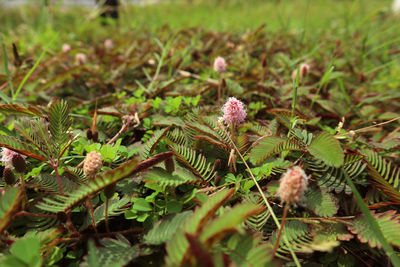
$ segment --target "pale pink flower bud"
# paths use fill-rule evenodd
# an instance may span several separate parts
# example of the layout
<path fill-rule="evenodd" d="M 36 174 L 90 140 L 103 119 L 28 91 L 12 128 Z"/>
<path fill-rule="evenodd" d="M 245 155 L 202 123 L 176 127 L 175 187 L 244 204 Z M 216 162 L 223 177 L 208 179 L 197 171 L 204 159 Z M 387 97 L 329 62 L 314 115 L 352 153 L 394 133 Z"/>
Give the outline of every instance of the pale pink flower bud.
<path fill-rule="evenodd" d="M 71 50 L 71 46 L 68 44 L 63 44 L 62 47 L 62 51 L 63 53 L 67 53 Z"/>
<path fill-rule="evenodd" d="M 307 187 L 308 182 L 308 178 L 306 174 L 302 168 L 298 166 L 296 166 L 287 170 L 287 172 L 283 175 L 281 179 L 279 188 L 277 192 L 280 198 L 282 203 L 295 204 L 301 200 Z"/>
<path fill-rule="evenodd" d="M 305 64 L 301 64 L 300 69 L 299 79 L 301 79 L 305 77 L 309 71 L 310 70 L 310 66 L 309 65 L 304 63 Z M 297 69 L 295 69 L 292 73 L 292 79 L 295 80 L 297 76 Z"/>
<path fill-rule="evenodd" d="M 214 70 L 218 73 L 222 73 L 226 71 L 226 63 L 225 59 L 221 57 L 217 57 L 214 61 Z"/>
<path fill-rule="evenodd" d="M 234 123 L 238 124 L 244 121 L 244 120 L 247 115 L 244 104 L 239 100 L 234 97 L 230 97 L 227 101 L 222 107 L 223 117 L 222 117 L 225 123 L 228 124 Z"/>
<path fill-rule="evenodd" d="M 76 54 L 75 58 L 78 64 L 82 65 L 86 64 L 87 60 L 87 56 L 86 55 L 82 53 L 77 53 L 79 54 Z"/>
<path fill-rule="evenodd" d="M 101 154 L 95 151 L 92 151 L 86 155 L 84 162 L 83 170 L 84 172 L 87 176 L 91 176 L 95 174 L 101 168 L 102 164 Z"/>
<path fill-rule="evenodd" d="M 104 46 L 106 50 L 110 50 L 113 49 L 114 45 L 113 46 L 113 41 L 110 39 L 106 39 L 104 42 Z"/>
<path fill-rule="evenodd" d="M 7 148 L 3 147 L 2 149 L 1 156 L 1 161 L 6 167 L 14 169 L 13 163 L 12 161 L 15 156 L 19 155 L 23 158 L 21 159 L 26 159 L 26 156 L 24 155 L 19 154 L 19 153 Z"/>

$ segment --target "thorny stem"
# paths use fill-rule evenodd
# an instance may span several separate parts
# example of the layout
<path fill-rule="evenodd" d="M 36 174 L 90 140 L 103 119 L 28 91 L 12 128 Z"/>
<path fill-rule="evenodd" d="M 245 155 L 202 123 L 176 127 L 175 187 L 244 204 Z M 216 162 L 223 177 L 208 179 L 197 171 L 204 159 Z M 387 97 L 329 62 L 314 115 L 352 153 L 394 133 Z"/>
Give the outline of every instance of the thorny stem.
<path fill-rule="evenodd" d="M 76 229 L 73 224 L 69 213 L 66 213 L 67 217 L 67 222 L 68 220 L 69 229 L 75 234 L 73 235 L 79 236 L 79 234 L 77 230 Z"/>
<path fill-rule="evenodd" d="M 279 231 L 275 245 L 273 249 L 273 254 L 274 256 L 279 246 L 280 241 L 282 234 L 282 233 L 286 219 L 289 208 L 289 204 L 287 203 L 286 203 L 283 214 Z"/>
<path fill-rule="evenodd" d="M 251 177 L 253 180 L 260 194 L 270 213 L 274 221 L 278 228 L 279 229 L 280 229 L 280 225 L 279 221 L 264 194 L 254 175 L 251 170 L 251 169 L 244 158 L 231 138 L 224 127 L 220 122 L 219 124 L 219 125 L 222 131 L 223 130 L 230 140 L 231 143 L 234 148 L 242 160 L 249 172 Z M 301 266 L 299 261 L 290 244 L 286 236 L 284 236 L 284 240 L 287 244 L 292 257 L 296 265 L 297 266 Z"/>

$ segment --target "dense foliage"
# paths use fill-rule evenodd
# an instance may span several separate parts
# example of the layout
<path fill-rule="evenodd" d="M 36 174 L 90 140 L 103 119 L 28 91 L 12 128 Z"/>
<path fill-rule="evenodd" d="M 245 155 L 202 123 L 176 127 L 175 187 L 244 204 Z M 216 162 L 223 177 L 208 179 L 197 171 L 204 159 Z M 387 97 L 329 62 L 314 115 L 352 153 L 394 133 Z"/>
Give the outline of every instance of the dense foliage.
<path fill-rule="evenodd" d="M 3 44 L 4 74 L 0 74 L 0 144 L 3 148 L 0 186 L 0 266 L 193 266 L 270 266 L 312 264 L 352 266 L 390 264 L 397 266 L 400 243 L 400 173 L 399 162 L 400 132 L 400 103 L 398 53 L 396 42 L 379 43 L 363 31 L 336 35 L 326 34 L 315 44 L 297 32 L 280 31 L 271 33 L 264 25 L 241 34 L 208 31 L 198 27 L 174 31 L 165 26 L 156 33 L 127 34 L 106 40 L 98 37 L 85 43 L 73 42 L 63 47 L 50 43 L 40 51 L 22 51 L 8 39 Z M 278 193 L 280 177 L 293 166 L 300 166 L 307 175 L 307 188 L 299 202 L 283 204 Z M 229 109 L 221 107 L 231 96 L 241 100 L 247 108 L 240 118 L 227 125 L 220 120 Z M 368 20 L 376 35 L 387 22 L 395 19 L 381 14 Z M 227 68 L 215 73 L 212 62 L 219 56 L 225 57 Z M 388 36 L 397 36 L 399 27 L 385 29 Z M 115 25 L 95 26 L 113 30 Z"/>

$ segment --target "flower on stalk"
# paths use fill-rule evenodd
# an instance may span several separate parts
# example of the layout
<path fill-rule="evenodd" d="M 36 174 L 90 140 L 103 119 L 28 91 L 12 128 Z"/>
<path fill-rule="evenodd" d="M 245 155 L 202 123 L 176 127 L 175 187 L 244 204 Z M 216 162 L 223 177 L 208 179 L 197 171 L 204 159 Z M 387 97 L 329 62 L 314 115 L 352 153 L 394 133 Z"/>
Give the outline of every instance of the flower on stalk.
<path fill-rule="evenodd" d="M 277 193 L 278 193 L 282 203 L 293 204 L 293 205 L 300 201 L 303 196 L 308 184 L 308 178 L 306 174 L 302 168 L 298 166 L 296 166 L 287 170 L 283 175 L 280 181 L 280 185 Z"/>
<path fill-rule="evenodd" d="M 230 97 L 227 101 L 223 106 L 222 108 L 223 116 L 222 118 L 226 124 L 230 125 L 228 124 L 234 123 L 238 124 L 244 121 L 244 120 L 247 115 L 244 104 L 239 100 L 234 97 Z"/>
<path fill-rule="evenodd" d="M 63 44 L 62 47 L 62 51 L 63 53 L 67 53 L 71 50 L 71 46 L 68 44 Z"/>
<path fill-rule="evenodd" d="M 113 46 L 113 41 L 110 39 L 106 39 L 104 42 L 104 46 L 106 50 L 110 50 L 113 49 L 114 45 Z"/>
<path fill-rule="evenodd" d="M 310 66 L 308 64 L 304 63 L 300 65 L 300 70 L 299 79 L 301 79 L 305 77 L 309 71 L 310 70 Z M 292 79 L 295 80 L 297 76 L 297 69 L 295 69 L 292 73 Z"/>
<path fill-rule="evenodd" d="M 1 163 L 2 161 L 4 165 L 9 168 L 14 168 L 13 159 L 14 157 L 18 157 L 17 161 L 21 161 L 22 159 L 25 163 L 26 156 L 19 154 L 19 153 L 7 148 L 3 147 L 2 149 L 1 156 Z"/>
<path fill-rule="evenodd" d="M 225 59 L 221 57 L 217 57 L 214 61 L 214 70 L 218 73 L 222 73 L 226 71 L 226 64 L 227 66 Z"/>
<path fill-rule="evenodd" d="M 79 54 L 76 54 L 75 58 L 78 64 L 82 65 L 86 64 L 87 60 L 87 56 L 86 55 L 82 53 L 77 53 Z"/>
<path fill-rule="evenodd" d="M 84 162 L 83 170 L 85 175 L 89 176 L 93 176 L 101 168 L 102 164 L 101 154 L 95 151 L 92 151 L 86 155 Z"/>

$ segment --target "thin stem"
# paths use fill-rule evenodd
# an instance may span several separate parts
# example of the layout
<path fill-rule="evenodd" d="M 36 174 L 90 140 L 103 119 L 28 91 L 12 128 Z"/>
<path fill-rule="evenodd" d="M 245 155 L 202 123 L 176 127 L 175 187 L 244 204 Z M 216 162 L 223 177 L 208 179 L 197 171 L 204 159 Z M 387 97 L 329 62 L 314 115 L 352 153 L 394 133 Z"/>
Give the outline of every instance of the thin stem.
<path fill-rule="evenodd" d="M 55 160 L 51 160 L 54 162 L 52 162 L 52 166 L 55 171 L 59 187 L 61 194 L 64 195 L 64 191 L 62 185 L 60 176 L 58 170 L 58 161 L 57 164 L 53 161 Z"/>
<path fill-rule="evenodd" d="M 98 231 L 97 230 L 95 221 L 94 216 L 92 204 L 91 199 L 93 198 L 90 196 L 88 197 L 87 206 L 89 207 L 87 207 L 91 217 L 93 227 L 97 237 L 98 234 Z"/>
<path fill-rule="evenodd" d="M 222 124 L 220 124 L 221 131 L 222 130 L 223 130 L 230 140 L 230 141 L 245 165 L 249 172 L 251 177 L 253 180 L 260 194 L 270 213 L 274 221 L 278 228 L 279 230 L 280 228 L 280 224 L 278 219 L 269 203 L 264 194 L 254 175 L 251 170 L 251 169 L 235 144 L 228 133 L 226 131 Z M 299 261 L 290 244 L 286 236 L 283 236 L 284 240 L 287 244 L 292 257 L 296 265 L 297 266 L 301 266 Z"/>
<path fill-rule="evenodd" d="M 279 231 L 275 245 L 273 249 L 273 254 L 274 256 L 279 246 L 280 241 L 282 234 L 282 233 L 286 219 L 289 208 L 289 204 L 287 203 L 286 203 L 283 214 Z"/>
<path fill-rule="evenodd" d="M 107 144 L 111 144 L 115 142 L 117 139 L 127 128 L 128 127 L 127 124 L 123 124 L 123 125 L 117 134 L 111 139 L 107 142 Z"/>
<path fill-rule="evenodd" d="M 221 98 L 221 90 L 222 84 L 222 80 L 220 77 L 218 84 L 218 107 L 222 106 L 219 104 L 221 104 L 220 100 Z"/>
<path fill-rule="evenodd" d="M 110 233 L 108 218 L 108 212 L 109 204 L 109 200 L 110 199 L 106 198 L 105 207 L 105 224 L 107 233 Z"/>

